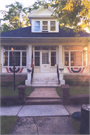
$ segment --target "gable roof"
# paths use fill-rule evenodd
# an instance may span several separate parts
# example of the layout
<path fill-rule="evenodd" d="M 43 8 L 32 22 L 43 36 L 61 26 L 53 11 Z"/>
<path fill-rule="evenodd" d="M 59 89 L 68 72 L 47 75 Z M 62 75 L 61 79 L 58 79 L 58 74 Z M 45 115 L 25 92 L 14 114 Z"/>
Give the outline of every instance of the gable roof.
<path fill-rule="evenodd" d="M 8 37 L 8 38 L 17 37 L 17 38 L 20 37 L 25 37 L 23 38 L 27 37 L 25 38 L 29 37 L 33 37 L 31 38 L 38 37 L 75 37 L 76 33 L 73 32 L 73 29 L 66 28 L 70 30 L 71 31 L 67 33 L 66 30 L 60 29 L 59 27 L 59 32 L 55 33 L 41 33 L 43 32 L 39 33 L 32 33 L 31 30 L 31 26 L 28 27 L 21 28 L 19 29 L 13 30 L 6 32 L 1 33 L 1 38 Z M 82 31 L 77 34 L 80 34 L 79 38 L 80 37 L 90 37 L 90 33 L 83 33 Z"/>
<path fill-rule="evenodd" d="M 40 8 L 37 9 L 37 10 L 35 10 L 30 13 L 29 16 L 28 16 L 29 18 L 37 18 L 37 17 L 43 17 L 43 18 L 45 17 L 45 18 L 47 17 L 48 18 L 49 17 L 49 18 L 53 18 L 51 15 L 52 15 L 53 11 L 50 7 L 44 8 L 44 6 L 41 6 Z M 56 18 L 54 17 L 54 18 Z"/>

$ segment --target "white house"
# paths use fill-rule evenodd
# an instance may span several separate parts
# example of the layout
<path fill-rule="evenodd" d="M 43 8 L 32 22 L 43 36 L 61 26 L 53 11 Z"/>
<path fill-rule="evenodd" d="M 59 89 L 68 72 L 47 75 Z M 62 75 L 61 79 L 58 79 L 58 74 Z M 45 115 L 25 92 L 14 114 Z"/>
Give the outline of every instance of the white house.
<path fill-rule="evenodd" d="M 65 84 L 65 80 L 63 78 L 63 74 L 65 79 L 65 77 L 74 79 L 74 77 L 79 77 L 80 79 L 84 78 L 88 79 L 90 75 L 90 40 L 89 38 L 90 34 L 88 33 L 79 32 L 80 36 L 76 38 L 75 34 L 72 29 L 67 28 L 70 32 L 66 32 L 66 30 L 60 29 L 59 24 L 59 23 L 56 18 L 52 17 L 53 10 L 49 7 L 48 8 L 42 7 L 30 13 L 29 18 L 31 25 L 30 27 L 27 27 L 14 30 L 2 33 L 1 34 L 1 44 L 0 53 L 1 57 L 0 62 L 0 70 L 2 78 L 3 76 L 8 78 L 13 75 L 13 63 L 15 60 L 15 68 L 16 76 L 22 77 L 27 75 L 27 79 L 25 79 L 25 82 L 27 86 L 57 86 L 63 84 Z M 31 82 L 32 70 L 34 67 L 33 80 L 31 85 Z M 57 74 L 57 70 L 59 74 L 58 76 Z M 58 84 L 58 83 L 60 79 L 60 84 Z"/>

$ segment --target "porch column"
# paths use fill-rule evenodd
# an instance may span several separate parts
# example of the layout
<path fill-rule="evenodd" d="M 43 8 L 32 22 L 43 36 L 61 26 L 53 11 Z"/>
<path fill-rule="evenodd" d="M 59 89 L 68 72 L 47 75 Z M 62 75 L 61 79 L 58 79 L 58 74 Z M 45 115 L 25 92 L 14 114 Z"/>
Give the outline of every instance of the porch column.
<path fill-rule="evenodd" d="M 63 66 L 63 52 L 62 45 L 59 45 L 59 72 L 60 76 L 59 74 L 60 78 L 59 77 L 60 81 L 60 84 L 63 85 L 65 84 L 65 80 L 63 80 L 63 70 L 61 69 L 65 68 Z"/>
<path fill-rule="evenodd" d="M 62 57 L 62 45 L 59 45 L 59 68 L 63 68 Z"/>
<path fill-rule="evenodd" d="M 2 71 L 2 67 L 1 60 L 1 56 L 0 58 L 0 74 Z M 1 49 L 2 49 L 0 44 L 0 57 L 2 54 L 1 53 Z"/>
<path fill-rule="evenodd" d="M 32 49 L 32 45 L 28 45 L 27 56 L 27 80 L 25 80 L 25 84 L 26 86 L 30 86 L 31 78 L 31 72 L 32 70 L 31 65 L 31 61 Z"/>
<path fill-rule="evenodd" d="M 89 74 L 90 72 L 90 44 L 89 42 L 88 49 L 88 57 L 89 69 Z"/>

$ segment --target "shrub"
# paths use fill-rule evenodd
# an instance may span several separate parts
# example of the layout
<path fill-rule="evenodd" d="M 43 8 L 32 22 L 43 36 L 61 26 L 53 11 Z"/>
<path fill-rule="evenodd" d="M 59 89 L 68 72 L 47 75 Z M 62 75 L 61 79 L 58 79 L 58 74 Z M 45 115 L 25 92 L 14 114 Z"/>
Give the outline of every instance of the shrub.
<path fill-rule="evenodd" d="M 72 79 L 67 79 L 66 77 L 65 82 L 66 84 L 73 85 L 74 83 Z"/>

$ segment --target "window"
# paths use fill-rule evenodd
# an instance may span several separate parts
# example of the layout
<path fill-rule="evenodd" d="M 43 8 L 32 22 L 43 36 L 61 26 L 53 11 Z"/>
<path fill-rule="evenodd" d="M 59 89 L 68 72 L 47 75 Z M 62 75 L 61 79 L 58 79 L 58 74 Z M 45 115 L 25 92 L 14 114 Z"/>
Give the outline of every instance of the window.
<path fill-rule="evenodd" d="M 26 52 L 22 52 L 22 66 L 26 66 Z"/>
<path fill-rule="evenodd" d="M 34 30 L 35 31 L 40 31 L 40 21 L 35 21 L 34 24 L 35 22 L 34 27 L 35 25 Z"/>
<path fill-rule="evenodd" d="M 55 66 L 56 62 L 56 52 L 51 52 L 51 66 Z"/>
<path fill-rule="evenodd" d="M 10 47 L 4 47 L 5 50 L 3 54 L 3 66 L 13 66 L 14 61 L 15 62 L 15 66 L 26 66 L 26 47 L 22 46 L 24 47 L 16 46 L 17 47 L 13 46 L 8 46 Z"/>
<path fill-rule="evenodd" d="M 86 66 L 87 64 L 87 51 L 83 51 L 83 65 Z"/>
<path fill-rule="evenodd" d="M 84 50 L 83 46 L 76 45 L 78 46 L 65 46 L 64 49 L 64 65 L 67 66 L 73 66 L 71 67 L 76 66 L 80 66 L 78 67 L 83 66 L 87 66 L 87 49 L 85 48 Z"/>
<path fill-rule="evenodd" d="M 69 52 L 65 52 L 65 66 L 69 66 Z"/>
<path fill-rule="evenodd" d="M 9 52 L 9 66 L 13 66 L 13 63 L 14 61 L 16 66 L 20 66 L 20 52 Z"/>
<path fill-rule="evenodd" d="M 55 20 L 51 20 L 43 19 L 45 20 L 39 19 L 41 20 L 32 20 L 32 30 L 31 28 L 32 32 L 39 32 L 37 33 L 44 32 L 42 33 L 46 32 L 44 33 L 49 32 L 59 32 L 59 25 L 58 27 L 59 23 Z"/>
<path fill-rule="evenodd" d="M 55 21 L 50 21 L 50 31 L 55 31 Z"/>
<path fill-rule="evenodd" d="M 67 51 L 65 52 L 64 53 L 64 65 L 67 66 L 86 66 L 87 64 L 86 60 L 87 62 L 87 52 L 83 53 L 83 51 Z"/>
<path fill-rule="evenodd" d="M 81 52 L 73 52 L 69 53 L 71 54 L 71 66 L 82 66 L 82 56 Z"/>
<path fill-rule="evenodd" d="M 8 66 L 8 52 L 4 52 L 3 59 L 3 64 L 4 66 Z"/>
<path fill-rule="evenodd" d="M 49 64 L 49 53 L 47 52 L 44 53 L 43 51 L 42 56 L 42 64 Z"/>
<path fill-rule="evenodd" d="M 40 66 L 40 52 L 35 52 L 35 66 Z"/>
<path fill-rule="evenodd" d="M 43 21 L 42 24 L 42 31 L 48 31 L 48 21 Z"/>
<path fill-rule="evenodd" d="M 56 50 L 56 46 L 37 46 L 36 45 L 35 50 Z"/>

